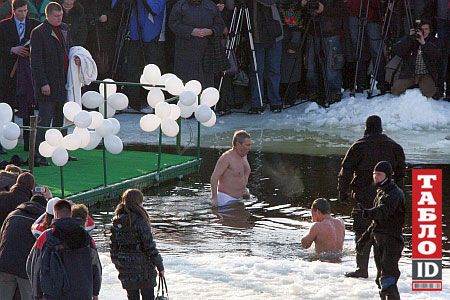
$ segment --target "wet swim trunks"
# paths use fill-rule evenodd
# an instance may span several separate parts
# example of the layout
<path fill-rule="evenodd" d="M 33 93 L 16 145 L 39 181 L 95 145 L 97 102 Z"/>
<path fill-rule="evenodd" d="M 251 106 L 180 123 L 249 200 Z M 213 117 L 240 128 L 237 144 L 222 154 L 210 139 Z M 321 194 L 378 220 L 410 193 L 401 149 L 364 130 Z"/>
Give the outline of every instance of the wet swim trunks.
<path fill-rule="evenodd" d="M 228 194 L 218 191 L 217 196 L 218 203 L 216 204 L 220 207 L 221 206 L 226 206 L 241 201 L 238 199 L 233 197 L 228 195 Z"/>

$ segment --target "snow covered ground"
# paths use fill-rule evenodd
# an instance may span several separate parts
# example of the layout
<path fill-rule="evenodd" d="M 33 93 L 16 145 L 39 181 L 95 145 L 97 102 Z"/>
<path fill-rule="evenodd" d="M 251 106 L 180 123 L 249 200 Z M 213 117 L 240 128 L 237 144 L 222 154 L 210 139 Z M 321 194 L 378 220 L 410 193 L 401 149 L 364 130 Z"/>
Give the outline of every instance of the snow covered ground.
<path fill-rule="evenodd" d="M 321 108 L 315 103 L 304 103 L 285 110 L 281 113 L 274 114 L 267 110 L 263 115 L 249 115 L 238 113 L 218 118 L 215 126 L 211 128 L 201 126 L 202 146 L 207 147 L 228 147 L 233 130 L 244 128 L 251 133 L 255 142 L 254 148 L 259 151 L 268 151 L 303 154 L 319 155 L 344 154 L 349 145 L 356 139 L 363 135 L 365 120 L 369 115 L 377 114 L 382 118 L 384 131 L 404 147 L 408 162 L 421 163 L 450 163 L 450 102 L 437 101 L 423 97 L 418 89 L 407 91 L 404 95 L 397 97 L 386 95 L 368 100 L 363 94 L 356 97 L 345 97 L 341 102 L 333 104 L 329 109 Z M 121 114 L 117 116 L 122 126 L 120 136 L 125 143 L 157 143 L 158 138 L 157 133 L 145 133 L 139 127 L 140 115 Z M 195 120 L 189 120 L 182 125 L 183 143 L 195 145 L 197 129 Z M 175 143 L 175 138 L 164 138 L 165 143 Z"/>
<path fill-rule="evenodd" d="M 346 299 L 379 299 L 377 288 L 374 282 L 376 271 L 372 258 L 371 260 L 368 279 L 357 279 L 347 278 L 342 275 L 346 272 L 354 270 L 354 256 L 343 257 L 343 263 L 330 263 L 319 261 L 294 260 L 278 259 L 268 259 L 255 256 L 238 256 L 232 253 L 225 253 L 219 254 L 191 254 L 184 256 L 164 255 L 164 261 L 170 298 L 179 300 L 202 299 L 214 300 L 237 299 L 255 300 L 260 299 Z M 443 275 L 444 281 L 444 290 L 440 292 L 411 292 L 411 262 L 402 258 L 400 269 L 402 273 L 399 285 L 399 290 L 403 299 L 450 299 L 450 269 L 444 269 Z M 102 254 L 101 259 L 103 267 L 103 283 L 100 295 L 100 299 L 126 299 L 126 293 L 121 288 L 114 266 L 106 254 Z"/>

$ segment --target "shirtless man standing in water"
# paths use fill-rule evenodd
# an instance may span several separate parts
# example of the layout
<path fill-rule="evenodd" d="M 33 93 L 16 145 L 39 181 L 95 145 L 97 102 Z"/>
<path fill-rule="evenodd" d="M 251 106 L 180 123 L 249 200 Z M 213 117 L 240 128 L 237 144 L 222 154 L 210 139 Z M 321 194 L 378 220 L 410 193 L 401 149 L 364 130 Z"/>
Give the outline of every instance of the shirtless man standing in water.
<path fill-rule="evenodd" d="M 314 223 L 310 229 L 309 233 L 304 237 L 302 238 L 301 243 L 303 248 L 309 248 L 315 241 L 315 249 L 316 253 L 330 252 L 337 253 L 342 251 L 345 234 L 345 226 L 343 220 L 339 218 L 335 218 L 330 215 L 330 206 L 327 200 L 323 198 L 318 198 L 313 203 L 311 207 L 312 219 Z"/>
<path fill-rule="evenodd" d="M 249 193 L 247 187 L 248 180 L 251 170 L 247 159 L 247 155 L 251 148 L 252 142 L 250 135 L 244 130 L 234 132 L 232 144 L 232 148 L 221 155 L 217 162 L 211 178 L 211 190 L 212 206 L 224 206 L 232 204 L 238 201 L 243 197 L 248 197 Z"/>

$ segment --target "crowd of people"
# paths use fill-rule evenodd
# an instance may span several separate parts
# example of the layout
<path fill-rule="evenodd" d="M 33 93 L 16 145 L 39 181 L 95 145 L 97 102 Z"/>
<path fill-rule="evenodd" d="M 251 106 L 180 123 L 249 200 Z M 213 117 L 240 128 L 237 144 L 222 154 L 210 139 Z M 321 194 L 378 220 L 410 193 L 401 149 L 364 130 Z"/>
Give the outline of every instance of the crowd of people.
<path fill-rule="evenodd" d="M 135 1 L 115 0 L 59 0 L 62 26 L 55 21 L 53 29 L 61 27 L 62 37 L 59 58 L 62 62 L 53 64 L 49 70 L 37 72 L 36 68 L 48 64 L 39 57 L 38 41 L 29 43 L 32 31 L 41 22 L 49 24 L 46 9 L 51 0 L 32 0 L 22 1 L 2 0 L 0 11 L 1 77 L 0 84 L 0 101 L 10 103 L 26 123 L 29 115 L 49 101 L 64 103 L 67 99 L 64 90 L 52 85 L 56 81 L 66 82 L 67 55 L 71 46 L 82 46 L 89 50 L 97 64 L 100 78 L 110 77 L 137 83 L 144 65 L 154 63 L 164 72 L 173 72 L 185 82 L 194 79 L 200 81 L 203 87 L 221 86 L 221 100 L 216 108 L 219 114 L 228 113 L 234 107 L 250 106 L 249 113 L 260 113 L 268 103 L 272 112 L 280 112 L 283 106 L 292 104 L 299 99 L 315 101 L 324 106 L 340 100 L 344 89 L 348 89 L 355 93 L 362 93 L 376 87 L 381 94 L 390 91 L 397 96 L 407 89 L 418 85 L 426 97 L 449 100 L 450 91 L 448 58 L 450 51 L 450 5 L 448 0 L 405 1 L 395 3 L 391 17 L 386 0 L 259 0 L 255 1 L 211 0 L 139 0 Z M 131 101 L 130 108 L 144 112 L 149 111 L 143 89 L 129 87 L 125 89 Z M 52 113 L 59 116 L 60 107 L 56 106 L 44 114 Z M 241 8 L 243 23 L 234 26 Z M 234 47 L 226 40 L 239 36 Z M 31 47 L 31 70 L 27 67 Z M 42 45 L 48 45 L 52 40 L 40 41 Z M 245 27 L 248 16 L 250 25 Z M 52 121 L 59 124 L 59 117 Z M 31 77 L 36 84 L 31 85 Z"/>
<path fill-rule="evenodd" d="M 2 189 L 0 196 L 0 300 L 19 299 L 58 299 L 97 300 L 101 288 L 102 268 L 95 243 L 90 234 L 96 226 L 85 204 L 75 204 L 64 199 L 53 197 L 48 187 L 37 185 L 32 174 L 13 165 L 7 165 L 4 171 L 0 171 L 0 182 Z M 153 239 L 149 217 L 143 206 L 144 196 L 140 190 L 130 189 L 124 192 L 112 220 L 110 243 L 111 260 L 118 270 L 120 280 L 130 299 L 153 299 L 157 275 L 164 278 L 164 267 L 162 258 Z"/>

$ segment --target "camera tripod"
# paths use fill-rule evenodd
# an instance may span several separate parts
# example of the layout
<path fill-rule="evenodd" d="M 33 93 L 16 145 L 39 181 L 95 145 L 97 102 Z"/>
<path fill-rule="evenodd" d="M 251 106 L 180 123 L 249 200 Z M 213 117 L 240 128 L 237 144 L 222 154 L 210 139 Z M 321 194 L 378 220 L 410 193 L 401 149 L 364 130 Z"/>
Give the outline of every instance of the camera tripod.
<path fill-rule="evenodd" d="M 241 3 L 239 7 L 237 6 L 234 7 L 229 33 L 226 43 L 226 50 L 227 58 L 230 59 L 232 52 L 239 46 L 241 39 L 241 33 L 244 19 L 245 19 L 247 27 L 250 48 L 252 55 L 254 72 L 255 72 L 258 89 L 260 104 L 261 107 L 263 107 L 263 102 L 261 89 L 256 58 L 253 35 L 253 31 L 250 18 L 249 9 L 245 4 L 246 3 Z M 223 73 L 221 77 L 218 90 L 220 92 L 224 79 L 225 73 Z"/>
<path fill-rule="evenodd" d="M 388 0 L 383 20 L 381 42 L 378 49 L 377 56 L 374 62 L 374 65 L 370 80 L 370 88 L 367 95 L 367 99 L 382 95 L 380 94 L 374 96 L 373 92 L 375 88 L 377 75 L 378 75 L 383 54 L 383 50 L 385 46 L 390 32 L 391 22 L 395 7 L 399 0 Z M 358 71 L 361 63 L 364 41 L 368 19 L 368 13 L 371 0 L 361 0 L 360 4 L 358 29 L 356 53 L 357 57 L 354 79 L 352 89 L 350 95 L 354 96 L 357 88 L 357 83 Z M 405 9 L 405 13 L 410 30 L 414 25 L 409 0 L 403 0 L 403 4 Z"/>
<path fill-rule="evenodd" d="M 130 24 L 131 18 L 134 12 L 138 25 L 137 27 L 140 45 L 141 50 L 145 65 L 147 64 L 144 46 L 142 38 L 142 28 L 139 23 L 138 6 L 136 2 L 140 0 L 123 0 L 119 3 L 115 3 L 122 6 L 119 27 L 115 44 L 116 45 L 111 72 L 111 78 L 115 80 L 119 68 L 120 60 L 125 57 L 125 43 L 131 40 L 130 33 Z M 144 7 L 148 12 L 149 10 L 145 1 L 143 1 Z"/>

